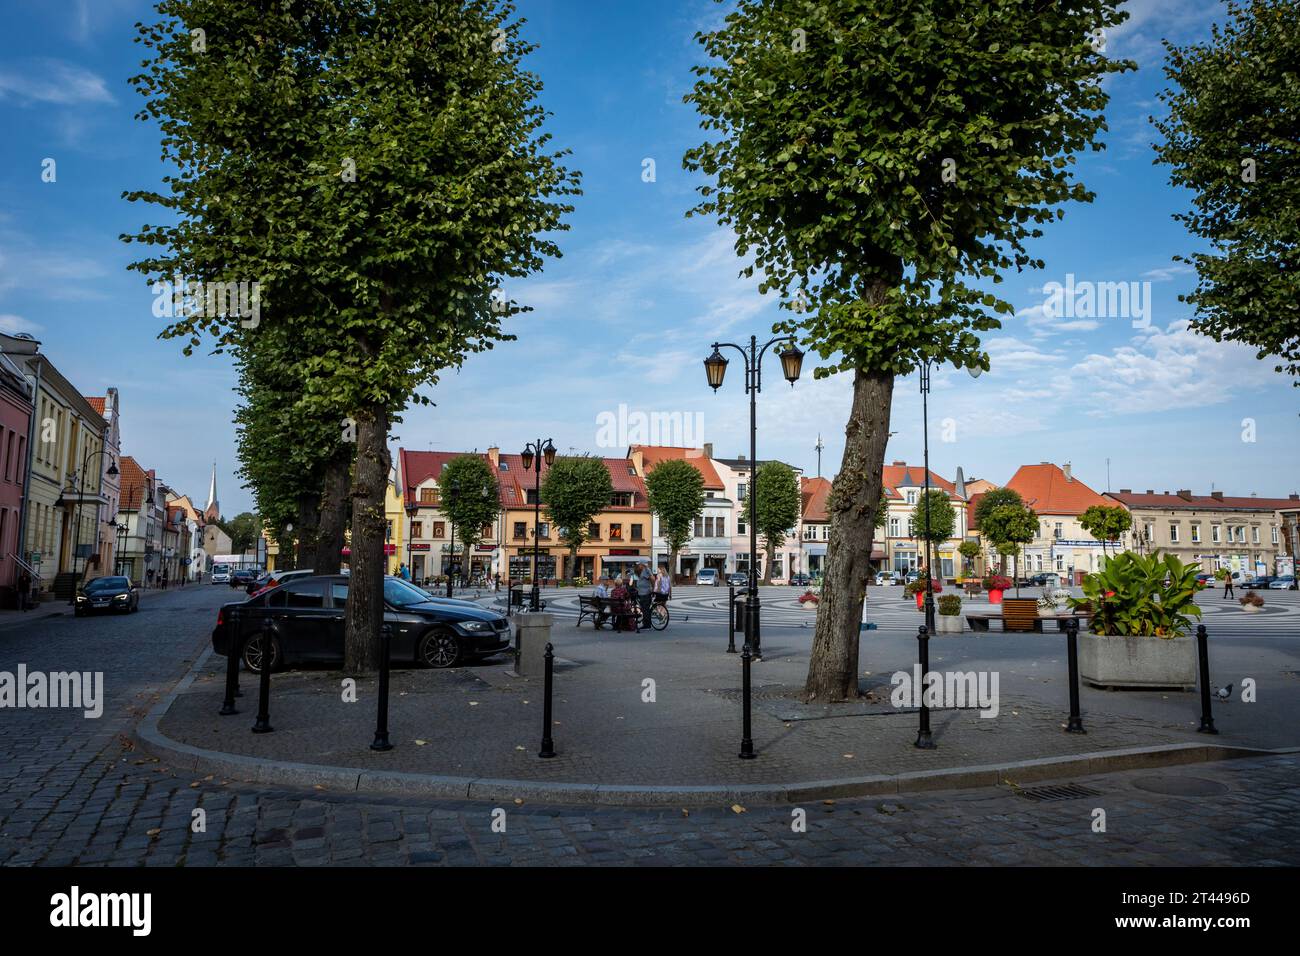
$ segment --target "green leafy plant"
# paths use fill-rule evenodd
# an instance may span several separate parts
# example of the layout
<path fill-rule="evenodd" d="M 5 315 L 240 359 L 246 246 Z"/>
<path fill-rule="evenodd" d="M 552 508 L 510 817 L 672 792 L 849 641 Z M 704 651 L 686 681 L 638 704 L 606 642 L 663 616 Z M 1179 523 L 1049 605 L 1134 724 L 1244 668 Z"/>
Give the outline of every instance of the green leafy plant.
<path fill-rule="evenodd" d="M 961 596 L 955 595 L 945 595 L 939 598 L 937 604 L 939 614 L 945 616 L 956 616 L 960 614 L 961 604 Z"/>
<path fill-rule="evenodd" d="M 1092 611 L 1090 626 L 1092 633 L 1109 636 L 1149 636 L 1167 638 L 1183 636 L 1202 612 L 1193 599 L 1198 589 L 1196 579 L 1200 565 L 1185 564 L 1172 554 L 1162 555 L 1157 551 L 1149 555 L 1124 552 L 1110 559 L 1102 570 L 1084 576 L 1082 599 L 1070 598 L 1069 603 L 1075 611 L 1089 605 Z"/>
<path fill-rule="evenodd" d="M 905 594 L 908 596 L 913 596 L 926 590 L 926 578 L 923 576 L 908 583 L 905 587 Z M 936 594 L 942 591 L 942 583 L 936 579 L 933 582 L 933 590 Z"/>

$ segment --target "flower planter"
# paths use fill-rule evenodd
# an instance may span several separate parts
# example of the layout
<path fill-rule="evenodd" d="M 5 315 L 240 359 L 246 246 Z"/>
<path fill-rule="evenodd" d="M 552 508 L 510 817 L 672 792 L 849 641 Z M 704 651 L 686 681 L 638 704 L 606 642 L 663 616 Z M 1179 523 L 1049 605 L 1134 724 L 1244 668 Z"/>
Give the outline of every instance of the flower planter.
<path fill-rule="evenodd" d="M 1248 604 L 1246 605 L 1242 605 L 1242 611 L 1246 613 L 1253 614 L 1259 613 L 1262 609 L 1262 607 Z"/>
<path fill-rule="evenodd" d="M 1080 632 L 1078 649 L 1079 671 L 1082 680 L 1092 686 L 1111 689 L 1130 688 L 1194 689 L 1197 678 L 1197 652 L 1195 640 L 1189 636 L 1168 639 L 1143 636 L 1104 636 Z"/>
<path fill-rule="evenodd" d="M 1003 599 L 1003 591 L 1000 589 L 991 589 L 988 591 L 989 601 L 992 604 L 1000 604 Z"/>
<path fill-rule="evenodd" d="M 936 618 L 936 633 L 941 634 L 960 634 L 964 632 L 964 619 L 959 615 L 938 615 Z"/>
<path fill-rule="evenodd" d="M 925 593 L 922 591 L 916 593 L 915 597 L 916 605 L 918 610 L 923 610 Z"/>
<path fill-rule="evenodd" d="M 1056 606 L 1051 606 L 1047 607 L 1039 606 L 1037 612 L 1039 617 L 1043 617 L 1046 618 L 1055 616 L 1058 612 Z"/>

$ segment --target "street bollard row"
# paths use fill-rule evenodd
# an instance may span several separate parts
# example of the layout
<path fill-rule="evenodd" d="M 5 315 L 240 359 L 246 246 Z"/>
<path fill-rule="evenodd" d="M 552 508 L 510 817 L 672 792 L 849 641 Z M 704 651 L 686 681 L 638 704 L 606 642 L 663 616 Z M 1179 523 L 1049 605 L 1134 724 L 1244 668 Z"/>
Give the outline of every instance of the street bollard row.
<path fill-rule="evenodd" d="M 544 659 L 544 675 L 543 734 L 540 751 L 537 755 L 541 758 L 552 758 L 556 756 L 552 735 L 553 727 L 553 681 L 554 659 L 553 645 L 549 642 L 545 646 Z"/>

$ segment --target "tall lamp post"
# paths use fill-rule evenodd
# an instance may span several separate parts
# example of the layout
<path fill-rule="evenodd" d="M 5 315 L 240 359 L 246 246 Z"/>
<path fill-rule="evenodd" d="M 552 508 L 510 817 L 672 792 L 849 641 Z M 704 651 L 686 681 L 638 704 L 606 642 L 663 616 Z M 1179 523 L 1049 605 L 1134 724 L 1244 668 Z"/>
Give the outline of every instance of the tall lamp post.
<path fill-rule="evenodd" d="M 454 518 L 448 510 L 447 515 L 450 523 L 449 553 L 447 569 L 447 597 L 451 598 L 453 594 L 453 584 L 452 569 L 455 558 L 455 523 Z M 459 494 L 460 486 L 458 481 L 453 480 L 448 487 L 448 496 L 450 501 L 456 500 Z"/>
<path fill-rule="evenodd" d="M 521 455 L 522 465 L 525 471 L 533 470 L 535 474 L 534 502 L 535 508 L 533 559 L 533 582 L 530 595 L 530 611 L 535 612 L 540 611 L 539 558 L 540 504 L 540 476 L 544 459 L 547 468 L 554 463 L 556 450 L 551 439 L 543 440 L 539 438 L 536 442 L 528 443 Z"/>
<path fill-rule="evenodd" d="M 73 565 L 74 581 L 68 604 L 75 605 L 76 601 L 76 591 L 77 555 L 80 545 L 80 513 L 85 483 L 85 475 L 91 459 L 107 454 L 107 448 L 102 448 L 89 452 L 83 462 L 83 466 L 78 475 L 77 490 L 77 500 L 73 510 L 74 536 Z M 111 461 L 109 467 L 105 474 L 110 477 L 117 477 L 120 473 L 115 463 Z M 95 529 L 99 529 L 97 520 Z"/>
<path fill-rule="evenodd" d="M 930 389 L 930 363 L 927 359 L 922 361 L 920 369 L 920 386 L 923 402 L 923 433 L 924 507 L 923 511 L 925 552 L 924 568 L 926 575 L 924 611 L 927 634 L 935 633 L 935 611 L 933 591 L 933 570 L 931 561 L 932 527 L 930 516 L 930 472 L 928 452 L 928 396 Z"/>
<path fill-rule="evenodd" d="M 787 347 L 779 353 L 785 379 L 793 386 L 800 376 L 803 354 L 790 336 L 776 336 L 760 347 L 755 336 L 751 336 L 748 348 L 734 343 L 713 343 L 711 355 L 704 360 L 707 382 L 716 394 L 723 382 L 728 361 L 720 352 L 721 347 L 733 348 L 740 352 L 745 363 L 745 389 L 750 399 L 749 533 L 750 538 L 748 584 L 744 629 L 746 645 L 750 647 L 755 659 L 762 661 L 761 648 L 760 607 L 757 586 L 756 471 L 756 398 L 761 389 L 761 363 L 766 352 L 773 344 L 782 343 Z"/>

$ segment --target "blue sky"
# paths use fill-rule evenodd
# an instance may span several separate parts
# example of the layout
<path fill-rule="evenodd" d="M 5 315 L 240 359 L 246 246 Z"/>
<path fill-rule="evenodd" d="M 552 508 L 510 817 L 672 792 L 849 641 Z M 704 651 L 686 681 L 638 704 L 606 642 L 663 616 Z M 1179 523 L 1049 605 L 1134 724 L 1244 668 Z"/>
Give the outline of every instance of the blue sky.
<path fill-rule="evenodd" d="M 439 406 L 412 411 L 395 432 L 394 447 L 517 450 L 529 439 L 552 436 L 559 448 L 597 451 L 598 417 L 620 409 L 701 416 L 703 436 L 725 458 L 748 450 L 748 409 L 737 371 L 716 396 L 705 385 L 701 363 L 712 340 L 766 333 L 778 314 L 776 302 L 740 278 L 730 236 L 709 221 L 685 218 L 698 182 L 680 169 L 682 152 L 700 140 L 695 112 L 681 100 L 699 56 L 692 34 L 721 15 L 712 0 L 522 0 L 528 35 L 542 46 L 529 64 L 542 78 L 556 144 L 569 147 L 585 181 L 559 261 L 507 292 L 536 310 L 512 322 L 518 340 L 476 357 L 429 392 Z M 1122 488 L 1274 495 L 1300 490 L 1299 392 L 1247 349 L 1211 341 L 1185 329 L 1190 310 L 1176 299 L 1194 283 L 1172 257 L 1198 248 L 1170 216 L 1187 204 L 1152 160 L 1149 114 L 1159 109 L 1161 39 L 1202 39 L 1224 8 L 1214 0 L 1145 0 L 1124 5 L 1134 16 L 1108 40 L 1107 54 L 1137 59 L 1140 70 L 1110 80 L 1108 150 L 1082 158 L 1079 178 L 1098 194 L 1094 204 L 1074 207 L 1031 248 L 1047 269 L 1008 276 L 1002 292 L 1020 311 L 986 339 L 993 370 L 977 380 L 951 369 L 935 372 L 930 404 L 931 456 L 935 470 L 1006 481 L 1021 463 L 1072 461 L 1075 474 L 1100 491 Z M 225 356 L 183 356 L 177 343 L 159 340 L 148 286 L 124 267 L 133 255 L 117 238 L 157 215 L 120 199 L 123 189 L 154 186 L 163 174 L 155 129 L 133 118 L 140 99 L 126 82 L 141 57 L 131 24 L 152 14 L 145 0 L 0 0 L 7 26 L 0 43 L 0 329 L 33 333 L 63 372 L 88 395 L 116 385 L 122 393 L 124 450 L 182 490 L 203 498 L 214 458 L 227 515 L 248 507 L 252 497 L 234 479 L 233 373 Z M 824 442 L 823 474 L 833 474 L 840 459 L 851 387 L 844 376 L 786 387 L 770 356 L 759 411 L 761 457 L 776 456 L 814 473 L 818 433 Z M 1150 283 L 1150 320 L 1050 315 L 1043 289 L 1069 275 L 1078 282 Z M 888 460 L 920 461 L 922 434 L 916 376 L 897 383 Z M 46 157 L 57 161 L 57 181 L 41 182 Z M 642 181 L 646 159 L 655 160 L 655 182 Z M 1243 419 L 1253 419 L 1253 441 L 1243 441 Z"/>

